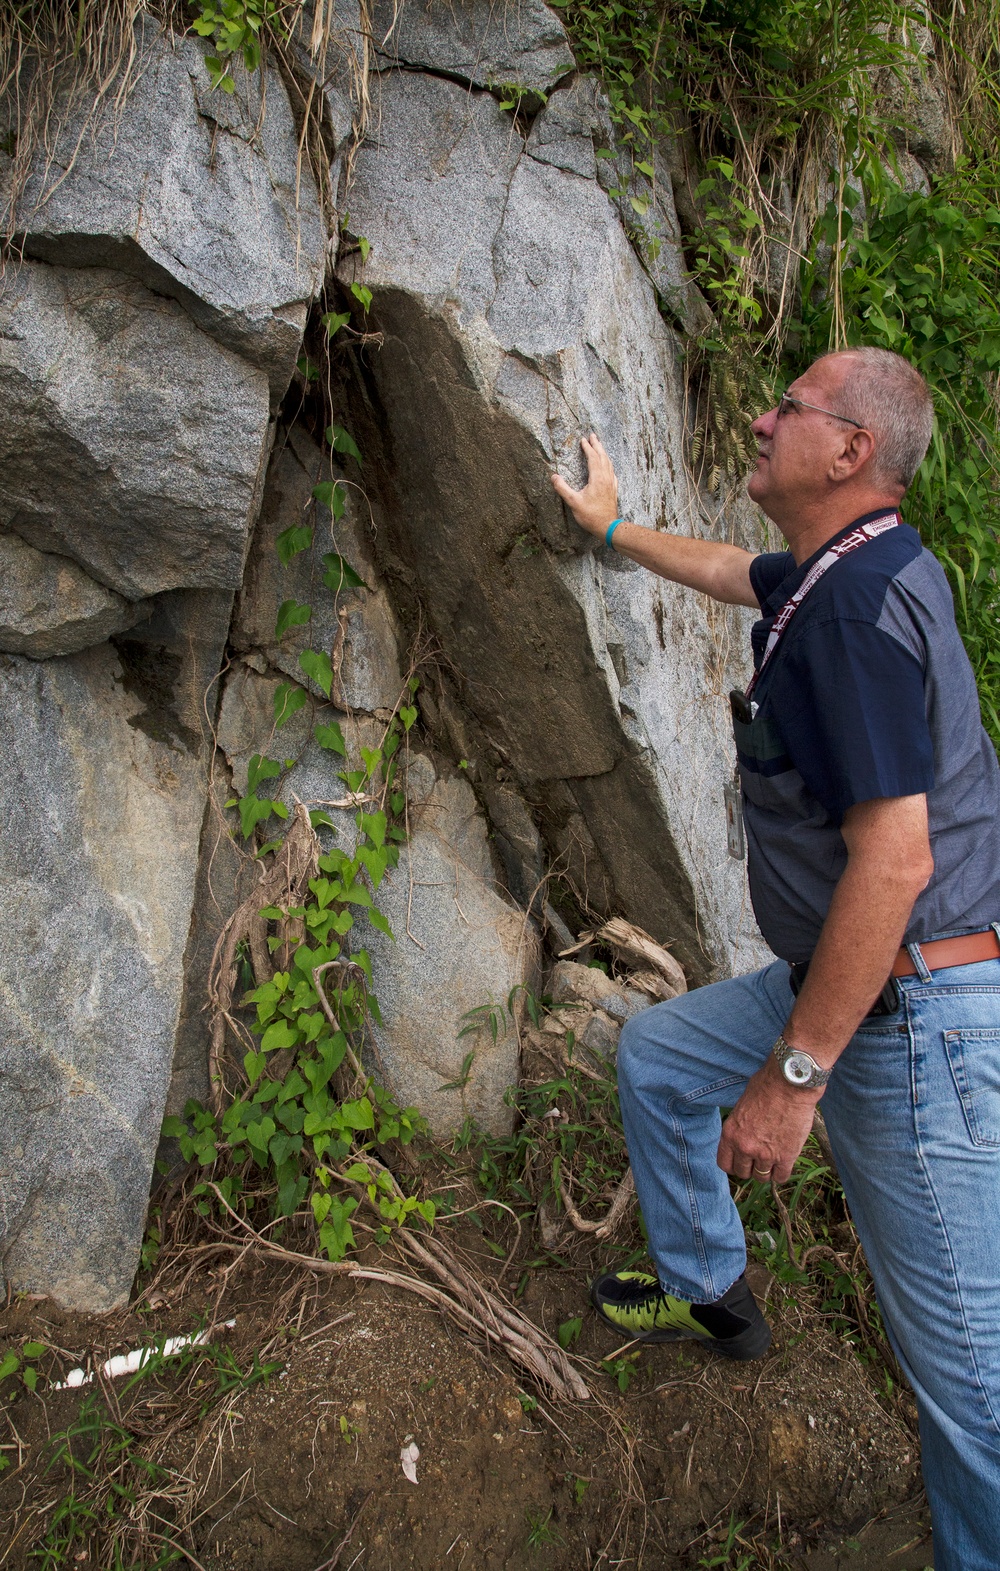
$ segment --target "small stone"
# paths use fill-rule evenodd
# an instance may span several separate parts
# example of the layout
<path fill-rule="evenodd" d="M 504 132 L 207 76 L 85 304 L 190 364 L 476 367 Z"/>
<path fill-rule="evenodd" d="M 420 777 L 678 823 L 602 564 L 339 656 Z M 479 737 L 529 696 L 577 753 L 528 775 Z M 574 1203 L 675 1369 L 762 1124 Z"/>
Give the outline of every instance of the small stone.
<path fill-rule="evenodd" d="M 582 1032 L 577 1035 L 574 1046 L 575 1051 L 582 1050 L 594 1061 L 613 1059 L 617 1051 L 621 1027 L 602 1010 L 594 1010 Z"/>
<path fill-rule="evenodd" d="M 647 997 L 620 984 L 598 968 L 584 966 L 569 960 L 558 961 L 552 973 L 550 988 L 554 1003 L 584 1002 L 602 1010 L 622 1023 L 648 1005 Z"/>

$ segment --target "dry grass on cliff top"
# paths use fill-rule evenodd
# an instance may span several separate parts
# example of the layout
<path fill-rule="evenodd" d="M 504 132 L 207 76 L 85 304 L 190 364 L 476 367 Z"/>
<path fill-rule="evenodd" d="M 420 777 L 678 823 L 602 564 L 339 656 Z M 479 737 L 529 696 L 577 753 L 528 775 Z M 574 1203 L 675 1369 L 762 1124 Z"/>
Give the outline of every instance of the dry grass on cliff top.
<path fill-rule="evenodd" d="M 72 166 L 77 149 L 107 115 L 119 116 L 149 61 L 152 42 L 160 31 L 170 36 L 184 34 L 200 11 L 218 22 L 207 41 L 225 66 L 245 52 L 240 45 L 226 43 L 215 7 L 206 0 L 52 0 L 25 0 L 0 5 L 0 247 L 11 245 L 30 223 L 30 216 Z M 305 0 L 270 0 L 266 26 L 253 22 L 253 6 L 243 8 L 252 20 L 246 31 L 248 69 L 254 70 L 264 48 L 279 55 L 300 137 L 299 161 L 312 170 L 331 221 L 334 217 L 328 185 L 332 148 L 324 147 L 322 88 L 338 63 L 347 68 L 357 109 L 356 130 L 362 132 L 368 113 L 368 38 L 364 25 L 360 34 L 343 29 L 330 2 L 305 9 Z M 31 210 L 24 212 L 25 189 L 40 168 L 41 176 Z M 71 144 L 53 158 L 65 126 L 73 125 Z M 156 29 L 139 27 L 143 18 L 150 18 Z M 361 0 L 361 20 L 367 17 L 367 0 Z"/>

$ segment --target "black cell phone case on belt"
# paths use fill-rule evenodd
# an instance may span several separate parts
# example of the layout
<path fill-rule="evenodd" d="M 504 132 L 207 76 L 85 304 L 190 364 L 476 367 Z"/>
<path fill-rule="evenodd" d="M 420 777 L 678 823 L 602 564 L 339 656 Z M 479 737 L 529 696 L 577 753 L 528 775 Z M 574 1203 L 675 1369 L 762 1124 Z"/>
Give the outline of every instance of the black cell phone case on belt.
<path fill-rule="evenodd" d="M 890 976 L 876 1001 L 865 1018 L 888 1015 L 897 1012 L 901 1005 L 900 992 L 895 978 Z M 805 979 L 808 969 L 809 961 L 790 965 L 790 983 L 793 995 L 797 996 Z"/>

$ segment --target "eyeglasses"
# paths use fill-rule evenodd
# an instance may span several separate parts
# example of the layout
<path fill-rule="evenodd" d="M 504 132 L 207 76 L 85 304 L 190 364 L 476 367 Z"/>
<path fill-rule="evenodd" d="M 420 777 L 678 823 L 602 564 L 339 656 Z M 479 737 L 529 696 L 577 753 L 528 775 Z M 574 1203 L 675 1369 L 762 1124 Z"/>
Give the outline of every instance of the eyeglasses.
<path fill-rule="evenodd" d="M 779 400 L 777 412 L 779 417 L 785 412 L 787 407 L 795 406 L 815 411 L 850 424 L 858 429 L 868 429 L 861 423 L 852 418 L 841 415 L 786 394 L 782 394 Z"/>

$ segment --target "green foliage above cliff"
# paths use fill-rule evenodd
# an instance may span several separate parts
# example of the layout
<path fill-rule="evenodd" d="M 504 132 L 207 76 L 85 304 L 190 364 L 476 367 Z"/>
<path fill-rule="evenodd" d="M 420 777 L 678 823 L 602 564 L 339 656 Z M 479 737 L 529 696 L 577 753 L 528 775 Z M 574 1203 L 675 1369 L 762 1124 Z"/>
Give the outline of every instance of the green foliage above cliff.
<path fill-rule="evenodd" d="M 1000 367 L 1000 208 L 966 165 L 957 175 L 937 179 L 930 194 L 890 191 L 847 240 L 839 285 L 846 342 L 876 344 L 902 353 L 923 372 L 935 394 L 936 420 L 931 447 L 907 499 L 906 514 L 947 568 L 955 589 L 959 621 L 978 679 L 985 720 L 995 741 L 1000 743 L 1000 601 L 996 574 L 1000 561 L 1000 426 L 997 403 L 997 378 Z M 802 345 L 787 369 L 794 370 L 833 340 L 834 298 L 813 257 L 803 270 Z M 820 245 L 825 244 L 835 216 L 831 213 L 817 231 Z"/>
<path fill-rule="evenodd" d="M 689 349 L 690 376 L 699 407 L 690 456 L 710 491 L 739 486 L 749 457 L 749 423 L 817 353 L 852 344 L 873 344 L 902 352 L 918 366 L 932 387 L 937 413 L 934 440 L 908 499 L 907 513 L 951 575 L 960 624 L 979 680 L 985 721 L 1000 746 L 1000 595 L 997 588 L 1000 450 L 1000 5 L 915 7 L 889 0 L 775 0 L 666 0 L 659 7 L 605 0 L 558 0 L 583 63 L 601 74 L 638 170 L 651 169 L 649 148 L 666 150 L 691 271 L 714 311 L 715 327 Z M 910 158 L 909 147 L 920 150 L 925 171 Z"/>

